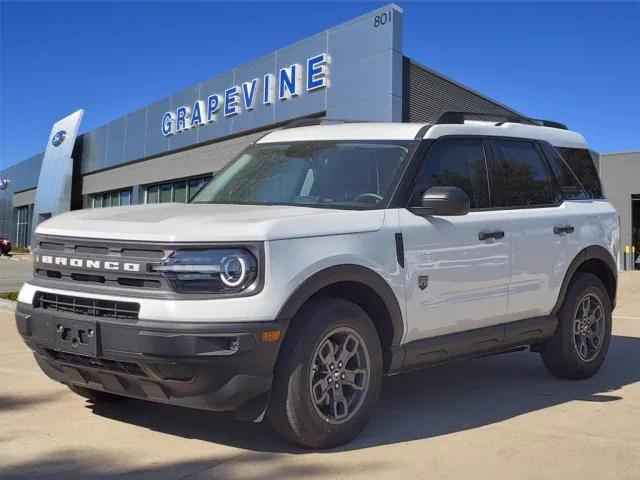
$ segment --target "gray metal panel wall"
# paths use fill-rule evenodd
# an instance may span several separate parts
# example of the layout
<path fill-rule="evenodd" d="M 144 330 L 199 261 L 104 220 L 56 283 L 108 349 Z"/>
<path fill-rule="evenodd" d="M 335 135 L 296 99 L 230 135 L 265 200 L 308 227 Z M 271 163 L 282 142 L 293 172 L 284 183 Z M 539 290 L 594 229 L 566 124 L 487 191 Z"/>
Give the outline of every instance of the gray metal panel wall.
<path fill-rule="evenodd" d="M 14 208 L 28 205 L 35 204 L 36 189 L 32 189 L 24 191 L 17 193 L 15 193 L 13 197 L 13 204 Z"/>
<path fill-rule="evenodd" d="M 626 245 L 631 245 L 632 239 L 632 214 L 631 195 L 640 195 L 640 151 L 615 154 L 600 154 L 598 163 L 600 175 L 606 197 L 613 205 L 620 215 L 621 231 L 621 249 Z"/>
<path fill-rule="evenodd" d="M 261 131 L 173 153 L 134 163 L 92 174 L 85 175 L 82 180 L 82 195 L 94 193 L 119 189 L 137 185 L 154 183 L 215 172 L 221 169 L 247 146 L 265 134 L 268 131 Z M 139 203 L 144 199 L 140 198 Z"/>
<path fill-rule="evenodd" d="M 37 186 L 40 169 L 42 164 L 43 155 L 42 152 L 4 170 L 0 171 L 0 178 L 4 177 L 8 178 L 11 182 L 6 190 L 0 191 L 0 236 L 5 236 L 15 241 L 16 230 L 15 225 L 13 198 L 15 193 L 35 188 Z"/>
<path fill-rule="evenodd" d="M 403 66 L 404 76 L 403 120 L 408 122 L 423 123 L 431 123 L 437 120 L 441 114 L 447 111 L 457 111 L 515 115 L 522 116 L 521 114 L 499 103 L 405 57 Z"/>
<path fill-rule="evenodd" d="M 253 130 L 292 119 L 326 112 L 332 118 L 384 121 L 402 121 L 402 9 L 391 4 L 309 37 L 174 94 L 84 135 L 80 174 L 86 175 L 96 171 L 120 166 L 135 161 Z M 161 132 L 161 120 L 164 113 L 183 105 L 192 107 L 196 100 L 205 100 L 210 94 L 222 94 L 226 88 L 257 78 L 261 81 L 265 73 L 277 74 L 279 69 L 296 63 L 301 65 L 304 79 L 306 74 L 306 59 L 320 53 L 327 53 L 329 57 L 329 87 L 307 92 L 304 84 L 299 96 L 286 100 L 276 99 L 272 105 L 264 106 L 261 101 L 262 87 L 256 92 L 258 100 L 253 110 L 226 118 L 220 113 L 217 121 L 164 137 Z M 384 24 L 376 23 L 375 18 L 383 14 L 387 20 Z"/>

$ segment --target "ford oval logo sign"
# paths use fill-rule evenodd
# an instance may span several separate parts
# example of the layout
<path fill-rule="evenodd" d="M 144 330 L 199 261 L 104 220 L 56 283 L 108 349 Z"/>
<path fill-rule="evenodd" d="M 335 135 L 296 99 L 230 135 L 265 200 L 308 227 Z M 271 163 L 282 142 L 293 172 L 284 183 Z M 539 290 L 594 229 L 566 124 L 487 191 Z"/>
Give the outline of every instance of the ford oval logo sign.
<path fill-rule="evenodd" d="M 0 179 L 0 191 L 6 190 L 10 182 L 9 178 L 3 177 L 1 178 Z"/>
<path fill-rule="evenodd" d="M 52 140 L 52 145 L 56 147 L 62 144 L 64 140 L 66 137 L 66 131 L 62 130 L 59 130 L 54 136 Z"/>

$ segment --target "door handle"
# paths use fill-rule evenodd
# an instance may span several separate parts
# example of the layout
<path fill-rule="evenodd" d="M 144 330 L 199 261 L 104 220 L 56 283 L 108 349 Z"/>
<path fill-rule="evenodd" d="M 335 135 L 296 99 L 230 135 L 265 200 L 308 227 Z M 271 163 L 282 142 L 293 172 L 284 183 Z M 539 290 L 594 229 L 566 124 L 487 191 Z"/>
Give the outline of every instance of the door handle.
<path fill-rule="evenodd" d="M 480 232 L 478 235 L 479 240 L 483 241 L 491 239 L 501 239 L 505 237 L 504 231 L 495 231 L 493 232 Z"/>
<path fill-rule="evenodd" d="M 566 225 L 568 226 L 555 226 L 554 229 L 554 234 L 558 235 L 563 234 L 570 234 L 574 232 L 575 228 L 570 225 Z"/>

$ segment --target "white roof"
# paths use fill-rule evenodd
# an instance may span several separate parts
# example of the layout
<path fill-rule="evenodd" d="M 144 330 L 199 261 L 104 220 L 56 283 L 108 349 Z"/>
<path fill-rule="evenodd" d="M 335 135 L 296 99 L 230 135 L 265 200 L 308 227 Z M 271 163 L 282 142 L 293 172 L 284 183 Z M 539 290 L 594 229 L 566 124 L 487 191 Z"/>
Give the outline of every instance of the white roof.
<path fill-rule="evenodd" d="M 413 140 L 421 129 L 430 124 L 408 123 L 398 123 L 364 122 L 362 123 L 345 123 L 325 124 L 281 129 L 271 132 L 260 139 L 257 143 L 265 143 L 309 141 L 368 140 Z M 473 121 L 462 124 L 449 124 L 431 125 L 424 136 L 425 139 L 435 139 L 450 135 L 472 135 L 513 137 L 545 140 L 555 146 L 575 148 L 589 148 L 587 143 L 583 136 L 575 132 L 556 128 L 505 122 L 501 124 Z"/>
<path fill-rule="evenodd" d="M 427 132 L 424 137 L 426 139 L 433 139 L 448 135 L 470 135 L 514 137 L 548 141 L 552 145 L 560 147 L 581 148 L 588 148 L 587 142 L 581 134 L 572 131 L 556 128 L 522 124 L 516 123 L 505 123 L 497 125 L 490 123 L 481 124 L 480 122 L 475 122 L 464 124 L 449 124 L 433 125 Z"/>
<path fill-rule="evenodd" d="M 258 143 L 290 142 L 297 141 L 347 140 L 413 140 L 424 124 L 367 122 L 361 123 L 343 123 L 316 125 L 281 129 L 270 133 L 260 139 Z"/>

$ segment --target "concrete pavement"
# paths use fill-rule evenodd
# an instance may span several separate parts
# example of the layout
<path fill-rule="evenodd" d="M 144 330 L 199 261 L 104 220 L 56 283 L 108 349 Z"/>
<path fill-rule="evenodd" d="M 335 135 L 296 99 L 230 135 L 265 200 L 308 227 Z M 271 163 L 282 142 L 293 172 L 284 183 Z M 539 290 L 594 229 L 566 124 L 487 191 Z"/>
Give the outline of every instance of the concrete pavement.
<path fill-rule="evenodd" d="M 0 312 L 0 350 L 4 360 L 0 365 L 0 478 L 59 479 L 92 478 L 226 480 L 279 479 L 434 479 L 559 478 L 570 479 L 640 479 L 640 273 L 623 274 L 610 354 L 600 373 L 592 379 L 577 382 L 561 381 L 549 375 L 536 354 L 522 352 L 473 360 L 386 379 L 382 400 L 373 421 L 357 441 L 330 452 L 308 452 L 291 446 L 274 436 L 267 424 L 238 423 L 228 416 L 130 400 L 114 404 L 93 405 L 45 377 L 36 367 L 35 362 L 15 332 L 10 315 Z"/>
<path fill-rule="evenodd" d="M 0 293 L 7 292 L 19 291 L 24 281 L 32 276 L 33 265 L 30 255 L 15 255 L 11 257 L 0 256 Z"/>

